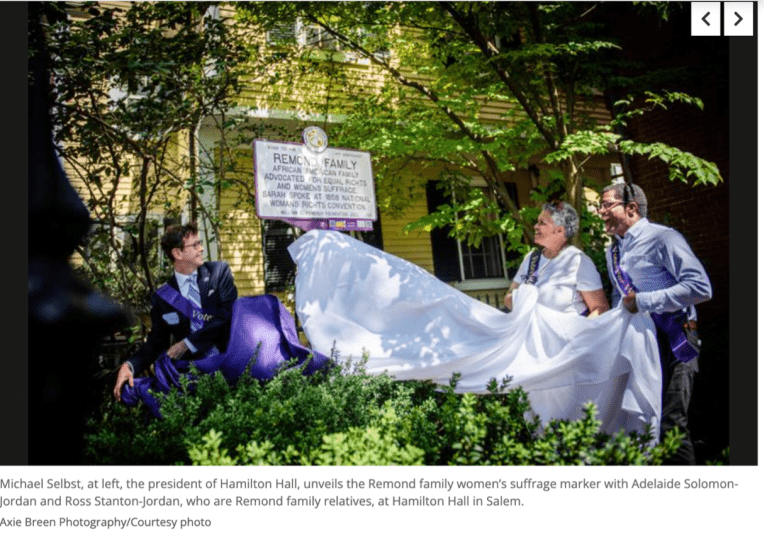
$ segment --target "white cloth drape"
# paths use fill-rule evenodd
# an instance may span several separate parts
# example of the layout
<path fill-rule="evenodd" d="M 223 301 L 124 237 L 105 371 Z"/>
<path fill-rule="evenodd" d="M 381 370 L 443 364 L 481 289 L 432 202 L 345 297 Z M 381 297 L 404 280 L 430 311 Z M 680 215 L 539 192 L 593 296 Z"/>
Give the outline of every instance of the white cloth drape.
<path fill-rule="evenodd" d="M 515 292 L 514 311 L 508 314 L 463 294 L 417 266 L 337 232 L 314 230 L 302 236 L 288 248 L 298 267 L 296 282 L 296 310 L 314 350 L 329 355 L 334 349 L 343 360 L 368 354 L 367 373 L 374 374 L 387 372 L 400 380 L 430 380 L 438 384 L 448 384 L 454 372 L 462 375 L 456 391 L 486 393 L 489 380 L 512 376 L 511 387 L 521 386 L 529 393 L 532 407 L 544 422 L 554 418 L 574 419 L 582 416 L 582 404 L 592 399 L 598 406 L 604 430 L 610 433 L 622 428 L 641 431 L 649 422 L 656 433 L 660 416 L 661 374 L 654 326 L 648 314 L 631 314 L 619 307 L 593 319 L 563 313 L 536 303 L 538 289 L 524 284 Z"/>

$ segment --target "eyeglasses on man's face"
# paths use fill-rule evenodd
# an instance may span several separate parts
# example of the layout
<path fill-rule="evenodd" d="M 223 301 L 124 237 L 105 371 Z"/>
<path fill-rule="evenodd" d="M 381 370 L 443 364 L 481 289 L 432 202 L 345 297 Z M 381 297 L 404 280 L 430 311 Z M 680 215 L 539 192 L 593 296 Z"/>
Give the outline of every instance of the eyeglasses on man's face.
<path fill-rule="evenodd" d="M 202 247 L 203 245 L 202 241 L 199 240 L 194 243 L 190 244 L 183 245 L 184 249 L 188 247 L 192 247 L 196 249 L 198 249 Z"/>
<path fill-rule="evenodd" d="M 608 211 L 617 206 L 618 205 L 620 205 L 625 204 L 621 201 L 616 201 L 605 201 L 601 202 L 598 208 L 598 212 Z"/>

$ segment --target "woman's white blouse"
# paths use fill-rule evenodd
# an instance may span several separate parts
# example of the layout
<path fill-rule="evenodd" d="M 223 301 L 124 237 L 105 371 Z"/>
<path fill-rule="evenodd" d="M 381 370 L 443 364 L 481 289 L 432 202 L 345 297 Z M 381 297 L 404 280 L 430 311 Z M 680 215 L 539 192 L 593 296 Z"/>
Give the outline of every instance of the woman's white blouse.
<path fill-rule="evenodd" d="M 600 276 L 592 260 L 580 250 L 573 246 L 566 246 L 553 260 L 541 255 L 537 273 L 538 279 L 535 285 L 539 292 L 538 302 L 550 308 L 567 313 L 584 314 L 587 309 L 580 292 L 596 291 L 603 288 Z M 521 285 L 526 282 L 523 276 L 527 275 L 531 256 L 533 252 L 529 252 L 525 257 L 513 281 Z"/>

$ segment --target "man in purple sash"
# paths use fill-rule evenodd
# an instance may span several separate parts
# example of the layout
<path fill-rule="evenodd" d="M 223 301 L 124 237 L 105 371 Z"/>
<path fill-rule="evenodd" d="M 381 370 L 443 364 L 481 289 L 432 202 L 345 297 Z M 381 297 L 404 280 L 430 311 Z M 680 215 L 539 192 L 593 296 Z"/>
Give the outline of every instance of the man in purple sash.
<path fill-rule="evenodd" d="M 663 378 L 661 436 L 675 426 L 685 433 L 682 444 L 670 464 L 695 464 L 693 445 L 687 426 L 689 405 L 699 346 L 694 305 L 710 299 L 712 295 L 711 285 L 704 268 L 682 235 L 673 229 L 649 222 L 647 218 L 647 199 L 641 188 L 633 184 L 616 183 L 605 188 L 602 193 L 599 212 L 604 222 L 606 232 L 616 237 L 607 251 L 608 269 L 613 286 L 613 307 L 622 304 L 629 312 L 649 312 L 656 326 Z"/>
<path fill-rule="evenodd" d="M 204 262 L 202 245 L 195 224 L 189 224 L 184 226 L 173 226 L 168 229 L 161 240 L 163 250 L 173 263 L 175 272 L 165 285 L 152 294 L 151 330 L 146 341 L 137 352 L 120 367 L 114 389 L 114 397 L 121 400 L 121 391 L 125 383 L 134 386 L 133 378 L 151 365 L 157 358 L 165 353 L 172 359 L 197 360 L 213 354 L 226 351 L 229 336 L 233 305 L 238 296 L 231 270 L 226 262 Z"/>

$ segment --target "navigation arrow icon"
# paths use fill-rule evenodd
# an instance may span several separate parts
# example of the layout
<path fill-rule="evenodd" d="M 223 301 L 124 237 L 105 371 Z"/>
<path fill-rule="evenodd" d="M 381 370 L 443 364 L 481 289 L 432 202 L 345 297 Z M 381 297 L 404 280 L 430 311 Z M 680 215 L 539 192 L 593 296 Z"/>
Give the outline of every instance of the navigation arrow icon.
<path fill-rule="evenodd" d="M 690 28 L 692 36 L 719 36 L 722 32 L 722 8 L 724 3 L 724 11 L 727 15 L 726 24 L 729 28 L 739 32 L 749 23 L 749 19 L 744 7 L 745 3 L 729 2 L 703 2 L 691 1 L 690 20 Z M 744 15 L 744 19 L 743 24 L 736 28 L 732 26 L 736 18 L 732 15 L 735 10 Z M 732 6 L 729 12 L 726 10 L 728 5 Z"/>
<path fill-rule="evenodd" d="M 736 21 L 734 24 L 734 26 L 737 26 L 743 19 L 738 12 L 734 12 L 734 15 L 738 17 L 737 23 Z"/>

